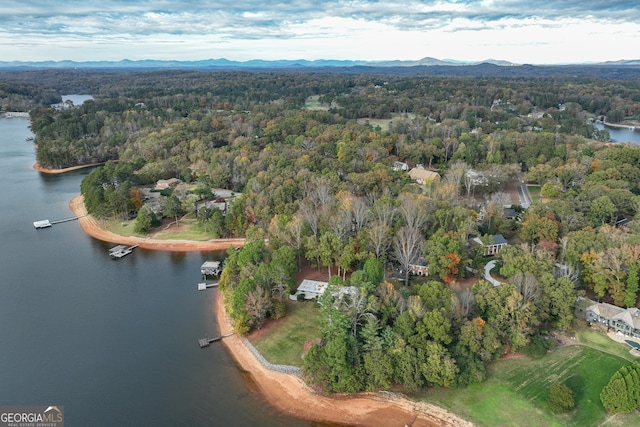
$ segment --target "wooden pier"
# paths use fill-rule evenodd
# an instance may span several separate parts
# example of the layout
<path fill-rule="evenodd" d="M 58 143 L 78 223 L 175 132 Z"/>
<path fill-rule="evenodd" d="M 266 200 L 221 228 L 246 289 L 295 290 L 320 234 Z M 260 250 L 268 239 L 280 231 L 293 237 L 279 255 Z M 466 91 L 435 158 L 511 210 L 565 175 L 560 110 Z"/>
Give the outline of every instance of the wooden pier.
<path fill-rule="evenodd" d="M 231 332 L 230 334 L 222 335 L 212 338 L 207 338 L 209 337 L 199 339 L 198 342 L 200 348 L 208 347 L 211 343 L 219 341 L 224 338 L 233 335 Z"/>
<path fill-rule="evenodd" d="M 52 225 L 71 221 L 79 219 L 87 215 L 81 215 L 83 216 L 78 216 L 70 218 L 59 220 L 52 221 L 46 220 L 41 220 L 33 222 L 33 224 L 34 228 L 39 229 L 52 227 Z"/>
<path fill-rule="evenodd" d="M 198 291 L 203 291 L 209 288 L 216 287 L 218 286 L 218 282 L 213 282 L 215 283 L 198 283 L 197 288 L 198 286 Z"/>

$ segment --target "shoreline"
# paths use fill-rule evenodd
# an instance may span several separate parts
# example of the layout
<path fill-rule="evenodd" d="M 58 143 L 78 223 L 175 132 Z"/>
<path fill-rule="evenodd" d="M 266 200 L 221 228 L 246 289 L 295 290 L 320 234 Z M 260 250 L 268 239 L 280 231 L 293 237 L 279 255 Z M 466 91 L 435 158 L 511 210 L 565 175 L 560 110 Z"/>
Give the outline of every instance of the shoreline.
<path fill-rule="evenodd" d="M 602 122 L 603 125 L 608 127 L 621 129 L 625 129 L 634 130 L 639 127 L 640 127 L 640 123 L 636 124 L 624 124 L 616 123 Z"/>
<path fill-rule="evenodd" d="M 61 174 L 73 171 L 96 166 L 104 165 L 107 162 L 100 162 L 98 163 L 88 164 L 59 169 L 50 169 L 43 167 L 38 163 L 36 163 L 31 167 L 35 170 L 42 173 L 55 175 L 56 174 Z"/>
<path fill-rule="evenodd" d="M 262 365 L 244 344 L 241 338 L 234 334 L 221 340 L 240 369 L 250 373 L 253 380 L 263 397 L 272 405 L 281 412 L 294 417 L 314 421 L 373 427 L 399 426 L 426 427 L 471 427 L 473 424 L 435 405 L 413 401 L 394 393 L 360 393 L 356 395 L 337 395 L 333 397 L 318 394 L 308 386 L 297 376 L 269 370 Z M 224 335 L 233 332 L 231 320 L 226 313 L 223 294 L 218 289 L 213 307 L 220 334 Z"/>
<path fill-rule="evenodd" d="M 262 365 L 245 345 L 240 337 L 232 335 L 221 340 L 235 362 L 238 368 L 249 373 L 264 399 L 281 412 L 294 417 L 313 421 L 372 427 L 400 426 L 409 425 L 413 427 L 471 427 L 473 424 L 437 406 L 422 402 L 415 402 L 394 393 L 362 393 L 355 395 L 340 395 L 332 397 L 318 394 L 308 386 L 297 376 L 269 370 Z M 69 203 L 70 210 L 77 216 L 82 216 L 78 220 L 83 231 L 94 238 L 104 241 L 128 245 L 140 244 L 141 248 L 156 250 L 175 251 L 197 251 L 224 250 L 231 246 L 238 247 L 243 245 L 245 239 L 223 239 L 206 242 L 153 240 L 118 235 L 101 228 L 96 219 L 87 214 L 82 195 L 76 195 Z M 215 296 L 214 311 L 218 326 L 221 335 L 233 332 L 231 321 L 226 313 L 223 294 L 218 291 Z"/>
<path fill-rule="evenodd" d="M 69 207 L 73 214 L 79 217 L 78 222 L 85 233 L 98 240 L 124 245 L 139 245 L 140 248 L 152 250 L 157 250 L 177 252 L 202 251 L 212 251 L 225 250 L 231 247 L 237 248 L 244 245 L 244 239 L 240 238 L 224 239 L 214 239 L 206 242 L 175 240 L 155 240 L 148 238 L 141 238 L 133 236 L 124 236 L 113 233 L 101 227 L 97 220 L 88 213 L 84 204 L 84 199 L 82 195 L 76 195 L 69 203 Z"/>

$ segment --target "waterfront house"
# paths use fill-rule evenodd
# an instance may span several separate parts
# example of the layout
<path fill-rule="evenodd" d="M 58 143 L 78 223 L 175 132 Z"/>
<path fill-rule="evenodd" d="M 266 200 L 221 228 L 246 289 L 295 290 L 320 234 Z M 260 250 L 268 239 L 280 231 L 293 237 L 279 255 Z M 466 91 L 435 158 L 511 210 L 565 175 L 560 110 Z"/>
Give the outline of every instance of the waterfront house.
<path fill-rule="evenodd" d="M 589 304 L 584 311 L 585 315 L 585 319 L 589 322 L 602 324 L 609 328 L 626 335 L 640 338 L 640 310 L 635 307 L 626 309 L 605 303 L 600 303 L 589 300 Z"/>

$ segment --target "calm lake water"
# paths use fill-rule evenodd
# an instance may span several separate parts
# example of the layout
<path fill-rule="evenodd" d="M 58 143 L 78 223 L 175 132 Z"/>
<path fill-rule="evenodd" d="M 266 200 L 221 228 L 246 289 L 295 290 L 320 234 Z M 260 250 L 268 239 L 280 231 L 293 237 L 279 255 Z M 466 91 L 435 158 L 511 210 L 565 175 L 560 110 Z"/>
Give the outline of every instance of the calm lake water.
<path fill-rule="evenodd" d="M 596 123 L 595 125 L 597 129 L 601 130 L 605 129 L 609 131 L 612 142 L 626 143 L 631 142 L 636 144 L 640 144 L 640 129 L 636 129 L 634 130 L 626 128 L 618 128 L 606 126 L 600 123 Z"/>
<path fill-rule="evenodd" d="M 215 289 L 199 293 L 195 287 L 200 278 L 199 266 L 206 260 L 222 258 L 222 253 L 172 253 L 137 249 L 129 256 L 117 261 L 111 260 L 107 252 L 112 245 L 95 240 L 86 235 L 75 221 L 55 225 L 50 229 L 35 230 L 31 222 L 44 219 L 55 220 L 72 217 L 67 203 L 79 192 L 80 183 L 87 170 L 52 177 L 32 170 L 35 157 L 33 143 L 24 140 L 31 135 L 27 118 L 0 119 L 0 175 L 3 183 L 0 201 L 0 356 L 0 405 L 63 405 L 68 426 L 299 426 L 319 425 L 281 415 L 264 401 L 247 375 L 240 372 L 224 348 L 220 344 L 203 349 L 198 348 L 197 338 L 216 335 L 217 329 L 212 308 Z"/>

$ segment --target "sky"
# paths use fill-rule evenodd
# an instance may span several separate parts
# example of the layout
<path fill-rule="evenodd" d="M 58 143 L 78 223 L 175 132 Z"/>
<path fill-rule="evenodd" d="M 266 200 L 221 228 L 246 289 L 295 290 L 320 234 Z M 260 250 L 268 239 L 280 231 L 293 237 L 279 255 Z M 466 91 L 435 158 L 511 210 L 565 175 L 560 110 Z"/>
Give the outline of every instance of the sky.
<path fill-rule="evenodd" d="M 226 58 L 232 60 L 324 59 L 381 61 L 390 60 L 416 60 L 426 57 L 464 61 L 504 60 L 520 64 L 557 64 L 640 59 L 640 1 L 634 0 L 375 0 L 98 0 L 0 0 L 0 61 L 45 61 L 49 60 L 108 61 L 153 59 L 160 60 L 201 60 L 213 58 Z"/>

